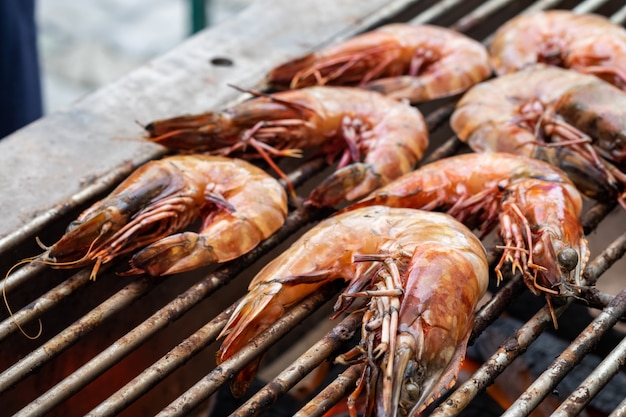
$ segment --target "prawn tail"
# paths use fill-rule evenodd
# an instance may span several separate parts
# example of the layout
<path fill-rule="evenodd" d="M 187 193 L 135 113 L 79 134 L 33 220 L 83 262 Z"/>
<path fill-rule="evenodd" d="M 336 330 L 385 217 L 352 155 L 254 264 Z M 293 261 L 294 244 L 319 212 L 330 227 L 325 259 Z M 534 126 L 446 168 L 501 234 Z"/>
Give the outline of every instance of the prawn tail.
<path fill-rule="evenodd" d="M 381 175 L 375 171 L 372 165 L 363 163 L 354 163 L 338 170 L 326 179 L 312 191 L 305 203 L 320 207 L 331 207 L 343 201 L 353 201 L 368 194 L 384 184 Z"/>
<path fill-rule="evenodd" d="M 234 355 L 240 350 L 252 339 L 259 334 L 282 315 L 283 307 L 275 304 L 275 293 L 280 291 L 282 284 L 276 282 L 265 285 L 260 285 L 251 290 L 247 297 L 243 299 L 218 337 L 226 337 L 217 353 L 217 360 L 218 366 Z M 262 353 L 236 374 L 230 384 L 232 394 L 238 398 L 244 395 L 251 383 L 263 358 Z"/>

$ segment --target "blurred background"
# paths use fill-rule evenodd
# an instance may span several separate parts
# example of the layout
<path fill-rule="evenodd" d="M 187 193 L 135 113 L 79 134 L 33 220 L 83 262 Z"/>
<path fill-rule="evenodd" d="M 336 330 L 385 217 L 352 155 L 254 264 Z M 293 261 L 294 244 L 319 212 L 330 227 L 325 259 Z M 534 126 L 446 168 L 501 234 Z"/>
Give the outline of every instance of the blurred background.
<path fill-rule="evenodd" d="M 110 82 L 114 81 L 138 67 L 173 48 L 191 34 L 205 26 L 214 25 L 236 14 L 253 0 L 94 0 L 86 2 L 82 0 L 36 0 L 36 16 L 41 73 L 44 114 L 62 109 L 81 97 Z"/>

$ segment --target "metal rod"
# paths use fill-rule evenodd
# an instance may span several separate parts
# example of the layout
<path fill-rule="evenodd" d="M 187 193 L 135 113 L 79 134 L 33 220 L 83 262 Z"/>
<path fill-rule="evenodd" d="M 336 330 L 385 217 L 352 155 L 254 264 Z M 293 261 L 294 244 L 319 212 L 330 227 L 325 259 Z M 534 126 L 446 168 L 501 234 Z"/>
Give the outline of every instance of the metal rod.
<path fill-rule="evenodd" d="M 589 375 L 578 387 L 557 409 L 552 415 L 558 417 L 565 417 L 573 415 L 578 415 L 582 412 L 584 408 L 599 392 L 619 371 L 622 364 L 626 363 L 626 336 L 618 345 Z"/>
<path fill-rule="evenodd" d="M 26 265 L 12 273 L 8 275 L 0 282 L 0 286 L 5 294 L 8 294 L 16 288 L 21 285 L 25 283 L 30 279 L 35 277 L 43 272 L 48 267 L 42 263 L 34 262 Z"/>
<path fill-rule="evenodd" d="M 585 269 L 584 275 L 586 282 L 590 285 L 594 285 L 598 278 L 605 272 L 618 260 L 622 258 L 626 252 L 626 232 L 625 232 L 607 246 L 600 255 L 595 258 L 593 262 L 588 265 Z"/>
<path fill-rule="evenodd" d="M 19 325 L 21 327 L 38 317 L 56 305 L 62 299 L 68 296 L 88 283 L 90 278 L 91 269 L 87 268 L 80 271 L 51 290 L 39 297 L 33 302 L 15 313 L 0 323 L 0 341 L 17 330 Z M 100 269 L 104 271 L 106 266 Z"/>
<path fill-rule="evenodd" d="M 409 23 L 416 25 L 424 24 L 430 22 L 434 20 L 458 4 L 462 3 L 462 0 L 443 0 L 438 2 L 409 21 Z"/>
<path fill-rule="evenodd" d="M 525 9 L 522 13 L 531 13 L 547 9 L 552 7 L 558 4 L 562 0 L 541 0 L 539 1 Z"/>
<path fill-rule="evenodd" d="M 626 398 L 624 398 L 608 417 L 622 417 L 626 416 Z"/>
<path fill-rule="evenodd" d="M 228 308 L 192 335 L 184 340 L 151 366 L 146 369 L 105 401 L 89 412 L 86 416 L 97 417 L 113 416 L 119 413 L 148 391 L 167 376 L 171 374 L 207 346 L 214 341 L 236 307 L 238 302 Z"/>
<path fill-rule="evenodd" d="M 337 403 L 354 389 L 357 381 L 361 376 L 365 368 L 365 364 L 357 364 L 351 366 L 339 375 L 332 383 L 328 385 L 316 396 L 300 410 L 292 417 L 321 417 Z"/>
<path fill-rule="evenodd" d="M 9 368 L 0 375 L 0 392 L 4 391 L 27 376 L 33 373 L 48 361 L 55 357 L 73 345 L 82 337 L 91 331 L 115 313 L 128 306 L 137 298 L 146 293 L 156 285 L 154 280 L 142 279 L 131 283 L 77 321 Z M 27 409 L 36 407 L 33 402 L 23 411 L 28 415 Z"/>
<path fill-rule="evenodd" d="M 510 417 L 517 416 L 525 416 L 529 414 L 583 358 L 597 343 L 602 335 L 608 330 L 615 325 L 619 318 L 626 310 L 626 289 L 620 292 L 606 309 L 587 326 L 580 334 L 559 356 L 529 387 L 508 409 L 502 416 Z"/>
<path fill-rule="evenodd" d="M 511 3 L 511 0 L 489 0 L 474 9 L 468 13 L 456 23 L 450 27 L 460 32 L 464 32 L 474 26 L 488 16 L 509 3 Z"/>
<path fill-rule="evenodd" d="M 161 417 L 168 416 L 168 417 L 185 415 L 191 411 L 237 373 L 244 368 L 246 364 L 266 351 L 274 343 L 285 335 L 313 311 L 320 307 L 339 291 L 338 285 L 327 285 L 317 292 L 294 307 L 263 332 L 254 338 L 244 347 L 237 352 L 180 396 L 157 415 Z"/>
<path fill-rule="evenodd" d="M 256 393 L 243 405 L 233 413 L 231 417 L 255 416 L 268 409 L 279 396 L 283 395 L 298 383 L 301 379 L 327 359 L 350 339 L 359 325 L 363 316 L 363 312 L 355 312 L 346 317 L 341 323 L 333 328 L 329 332 L 282 372 L 270 383 Z"/>
<path fill-rule="evenodd" d="M 607 1 L 605 0 L 587 0 L 582 2 L 577 6 L 571 10 L 577 13 L 590 13 L 595 9 L 599 7 Z"/>

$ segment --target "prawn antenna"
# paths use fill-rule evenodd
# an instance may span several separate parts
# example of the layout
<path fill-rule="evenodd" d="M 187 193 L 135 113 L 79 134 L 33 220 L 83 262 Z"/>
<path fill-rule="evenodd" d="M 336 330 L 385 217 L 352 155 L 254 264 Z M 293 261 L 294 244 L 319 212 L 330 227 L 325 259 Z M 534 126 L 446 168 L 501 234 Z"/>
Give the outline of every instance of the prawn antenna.
<path fill-rule="evenodd" d="M 9 304 L 8 299 L 6 292 L 7 282 L 10 274 L 19 266 L 25 264 L 36 263 L 44 260 L 38 260 L 36 256 L 31 258 L 27 258 L 20 261 L 11 267 L 5 276 L 2 287 L 2 294 L 4 303 L 7 310 L 12 321 L 20 332 L 29 340 L 36 340 L 41 336 L 43 329 L 42 323 L 40 319 L 38 319 L 39 328 L 36 334 L 32 336 L 28 334 L 17 320 Z"/>
<path fill-rule="evenodd" d="M 251 94 L 255 97 L 264 97 L 269 99 L 275 102 L 280 103 L 293 108 L 296 108 L 316 114 L 317 112 L 312 108 L 300 103 L 293 102 L 275 97 L 274 95 L 267 93 L 245 89 L 241 87 L 236 86 L 232 84 L 228 84 L 228 86 L 235 89 L 240 92 L 245 93 Z"/>
<path fill-rule="evenodd" d="M 5 276 L 2 287 L 2 295 L 5 306 L 13 322 L 20 332 L 27 338 L 31 340 L 35 340 L 41 336 L 43 328 L 41 320 L 38 318 L 39 329 L 34 336 L 29 335 L 15 318 L 15 316 L 9 304 L 6 290 L 8 278 L 13 271 L 18 267 L 25 264 L 32 264 L 34 263 L 53 266 L 69 266 L 78 264 L 89 258 L 94 246 L 99 238 L 102 234 L 100 234 L 91 244 L 85 255 L 75 261 L 60 262 L 42 259 L 42 255 L 26 258 L 18 262 L 9 269 Z M 95 276 L 100 265 L 99 259 L 90 275 L 90 279 L 95 280 Z M 36 239 L 37 244 L 43 249 L 47 250 L 49 249 L 37 236 Z"/>

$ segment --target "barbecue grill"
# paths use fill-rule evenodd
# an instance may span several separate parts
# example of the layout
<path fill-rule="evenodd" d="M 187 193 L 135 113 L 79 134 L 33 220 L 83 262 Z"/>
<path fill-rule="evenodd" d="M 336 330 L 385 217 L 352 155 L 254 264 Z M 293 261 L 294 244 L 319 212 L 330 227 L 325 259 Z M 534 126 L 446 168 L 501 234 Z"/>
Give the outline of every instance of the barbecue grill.
<path fill-rule="evenodd" d="M 122 262 L 108 265 L 95 282 L 89 280 L 89 270 L 55 270 L 37 263 L 26 263 L 1 282 L 13 312 L 12 318 L 3 310 L 0 325 L 0 402 L 4 413 L 22 416 L 49 415 L 155 415 L 220 415 L 229 378 L 251 358 L 268 351 L 259 377 L 269 383 L 259 385 L 235 413 L 241 417 L 265 412 L 280 416 L 285 402 L 296 403 L 297 416 L 320 415 L 352 390 L 360 372 L 360 365 L 343 368 L 325 379 L 319 391 L 312 391 L 311 375 L 324 375 L 317 366 L 330 364 L 335 355 L 346 350 L 360 323 L 358 312 L 331 323 L 327 318 L 339 287 L 330 286 L 301 303 L 239 353 L 216 368 L 215 363 L 216 337 L 255 273 L 313 223 L 331 214 L 327 209 L 293 208 L 284 227 L 252 252 L 235 261 L 189 273 L 155 279 L 116 276 Z M 517 1 L 499 0 L 383 1 L 379 0 L 295 2 L 278 0 L 270 3 L 257 1 L 234 19 L 200 33 L 169 53 L 76 103 L 70 108 L 44 118 L 0 141 L 0 181 L 4 195 L 0 203 L 3 219 L 0 229 L 0 265 L 5 272 L 17 261 L 40 252 L 35 237 L 46 243 L 55 241 L 78 212 L 102 196 L 138 166 L 165 153 L 159 146 L 135 140 L 144 134 L 138 125 L 157 119 L 218 108 L 243 98 L 230 84 L 247 89 L 258 88 L 265 73 L 279 63 L 385 23 L 403 21 L 448 26 L 484 41 L 498 26 L 515 15 L 532 10 L 562 8 L 602 14 L 623 25 L 626 20 L 626 8 L 621 1 Z M 616 325 L 626 314 L 626 286 L 616 280 L 624 277 L 623 255 L 626 249 L 626 213 L 614 206 L 588 202 L 582 222 L 591 241 L 592 257 L 584 275 L 588 283 L 599 285 L 557 307 L 562 328 L 554 334 L 567 342 L 505 412 L 507 416 L 529 415 L 546 397 L 552 398 L 560 382 L 594 353 L 602 358 L 571 392 L 562 392 L 556 416 L 575 415 L 584 411 L 591 400 L 621 381 L 626 354 L 626 341 Z M 519 277 L 510 277 L 479 310 L 470 345 L 506 311 L 522 320 L 519 327 L 509 329 L 502 343 L 430 410 L 437 416 L 462 414 L 484 398 L 482 392 L 532 348 L 553 327 L 542 297 L 530 297 Z M 423 163 L 467 150 L 450 131 L 447 121 L 455 100 L 442 100 L 421 106 L 431 133 L 431 147 Z M 302 164 L 284 160 L 284 166 L 301 195 L 323 175 L 323 161 L 315 160 Z M 604 415 L 626 416 L 625 386 L 618 386 L 616 399 Z M 296 383 L 309 397 L 293 395 Z M 492 265 L 498 256 L 494 248 L 488 248 Z M 579 327 L 566 328 L 576 319 Z"/>

